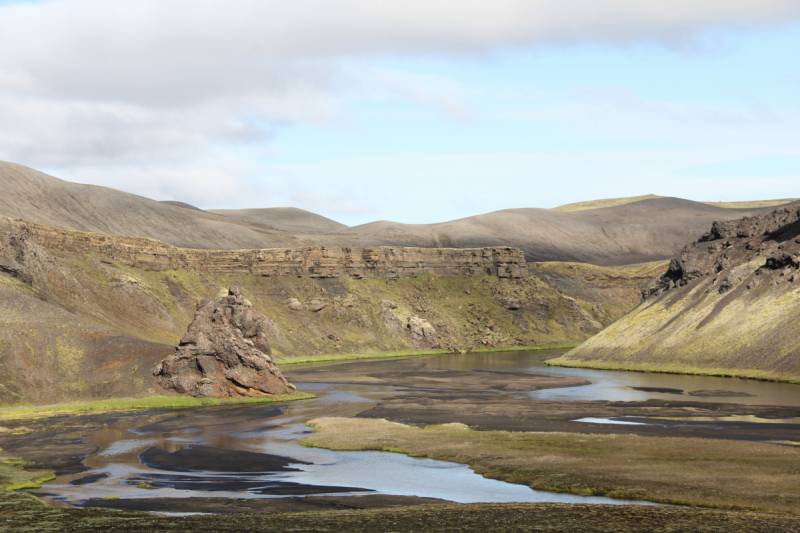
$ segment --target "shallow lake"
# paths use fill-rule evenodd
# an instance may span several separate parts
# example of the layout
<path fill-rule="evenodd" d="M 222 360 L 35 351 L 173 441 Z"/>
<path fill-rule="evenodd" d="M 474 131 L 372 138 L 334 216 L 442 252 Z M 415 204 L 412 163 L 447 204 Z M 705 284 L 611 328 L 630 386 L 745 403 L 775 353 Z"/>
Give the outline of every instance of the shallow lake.
<path fill-rule="evenodd" d="M 83 461 L 90 471 L 60 477 L 43 488 L 51 500 L 75 505 L 90 498 L 129 498 L 196 497 L 261 498 L 329 494 L 339 495 L 373 493 L 440 498 L 457 502 L 550 502 L 627 503 L 600 497 L 586 497 L 533 491 L 526 487 L 484 478 L 463 465 L 382 452 L 344 452 L 302 447 L 298 442 L 313 430 L 304 425 L 310 419 L 325 416 L 353 416 L 374 406 L 384 397 L 400 395 L 404 389 L 384 386 L 310 383 L 296 383 L 299 389 L 317 394 L 316 399 L 271 406 L 239 405 L 154 413 L 112 424 L 89 435 L 99 450 Z M 514 397 L 567 400 L 645 400 L 650 398 L 704 400 L 688 394 L 694 391 L 726 391 L 747 396 L 715 397 L 712 401 L 764 405 L 800 406 L 800 386 L 726 378 L 604 371 L 550 367 L 540 360 L 545 351 L 444 355 L 427 358 L 429 365 L 439 369 L 510 371 L 583 378 L 592 385 L 527 392 L 509 392 Z M 275 455 L 280 468 L 258 470 L 253 453 Z M 331 362 L 305 365 L 301 367 L 330 366 Z M 287 373 L 302 365 L 285 366 Z"/>

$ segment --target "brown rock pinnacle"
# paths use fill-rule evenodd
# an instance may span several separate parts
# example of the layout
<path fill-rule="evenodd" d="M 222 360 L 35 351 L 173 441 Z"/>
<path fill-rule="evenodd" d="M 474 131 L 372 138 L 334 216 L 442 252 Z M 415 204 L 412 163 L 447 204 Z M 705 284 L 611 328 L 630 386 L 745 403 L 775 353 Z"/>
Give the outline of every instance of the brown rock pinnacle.
<path fill-rule="evenodd" d="M 295 387 L 287 382 L 272 359 L 266 335 L 266 319 L 240 293 L 238 287 L 231 287 L 227 295 L 222 297 L 215 303 L 209 300 L 202 300 L 198 302 L 195 316 L 174 354 L 166 358 L 155 368 L 154 373 L 163 387 L 197 397 L 225 397 L 279 395 L 291 393 Z"/>

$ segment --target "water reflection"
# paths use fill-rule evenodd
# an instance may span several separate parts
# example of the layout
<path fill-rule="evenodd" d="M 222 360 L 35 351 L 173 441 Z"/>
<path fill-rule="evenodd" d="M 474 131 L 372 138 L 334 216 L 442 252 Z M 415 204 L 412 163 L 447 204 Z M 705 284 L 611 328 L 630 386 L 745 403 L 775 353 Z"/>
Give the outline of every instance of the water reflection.
<path fill-rule="evenodd" d="M 426 496 L 461 502 L 557 502 L 618 503 L 622 501 L 532 491 L 528 488 L 483 478 L 464 465 L 378 452 L 344 452 L 302 447 L 298 442 L 311 431 L 304 422 L 323 416 L 353 416 L 374 406 L 385 396 L 402 394 L 403 389 L 373 385 L 297 384 L 301 389 L 316 394 L 318 399 L 291 403 L 283 406 L 228 406 L 146 414 L 133 419 L 129 418 L 94 433 L 92 438 L 99 450 L 84 461 L 90 471 L 61 477 L 45 488 L 58 499 L 74 503 L 91 498 L 114 496 L 124 498 L 208 496 L 209 486 L 217 497 L 257 498 L 285 496 L 298 484 L 359 488 L 386 494 Z M 742 393 L 747 397 L 713 397 L 714 402 L 800 406 L 800 388 L 793 385 L 724 378 L 605 371 L 551 367 L 539 360 L 547 351 L 439 355 L 425 359 L 431 369 L 525 372 L 590 380 L 591 385 L 531 392 L 501 393 L 509 396 L 554 400 L 644 400 L 652 398 L 703 401 L 686 393 L 697 390 Z M 138 455 L 152 447 L 174 453 L 193 445 L 287 456 L 301 463 L 292 464 L 296 471 L 234 475 L 225 472 L 197 471 L 172 474 L 142 464 Z M 284 487 L 287 494 L 262 494 L 262 487 Z M 743 422 L 779 422 L 755 417 L 740 417 Z M 331 362 L 301 365 L 306 367 L 331 366 Z"/>

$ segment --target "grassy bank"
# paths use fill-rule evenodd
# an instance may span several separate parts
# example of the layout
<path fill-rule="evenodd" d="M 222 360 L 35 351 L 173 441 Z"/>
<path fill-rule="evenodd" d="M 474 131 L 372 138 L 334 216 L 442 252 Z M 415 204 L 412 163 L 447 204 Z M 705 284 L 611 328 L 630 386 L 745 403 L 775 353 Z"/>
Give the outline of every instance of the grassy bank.
<path fill-rule="evenodd" d="M 19 458 L 2 456 L 0 459 L 0 489 L 12 491 L 17 490 L 35 490 L 41 488 L 42 484 L 52 481 L 56 478 L 53 470 L 36 470 L 29 468 L 34 465 Z"/>
<path fill-rule="evenodd" d="M 299 392 L 295 394 L 261 398 L 243 398 L 239 399 L 225 398 L 198 398 L 186 396 L 153 396 L 141 398 L 123 398 L 82 402 L 63 403 L 50 405 L 29 405 L 0 408 L 0 420 L 13 420 L 54 416 L 96 414 L 115 412 L 160 409 L 173 409 L 228 404 L 251 404 L 272 403 L 315 398 L 313 394 Z"/>
<path fill-rule="evenodd" d="M 611 363 L 595 361 L 587 361 L 573 360 L 561 357 L 546 361 L 547 365 L 565 367 L 637 372 L 646 373 L 661 373 L 721 377 L 800 384 L 800 380 L 796 377 L 787 377 L 787 375 L 763 370 L 753 369 L 709 368 L 677 365 L 646 363 Z"/>
<path fill-rule="evenodd" d="M 608 435 L 490 431 L 474 431 L 461 424 L 448 424 L 420 428 L 374 419 L 320 418 L 308 423 L 320 431 L 302 440 L 305 446 L 344 450 L 381 450 L 468 464 L 478 473 L 491 478 L 527 485 L 534 489 L 583 495 L 604 495 L 612 498 L 709 507 L 767 510 L 800 513 L 800 448 L 742 441 L 682 438 L 662 438 L 631 435 Z"/>

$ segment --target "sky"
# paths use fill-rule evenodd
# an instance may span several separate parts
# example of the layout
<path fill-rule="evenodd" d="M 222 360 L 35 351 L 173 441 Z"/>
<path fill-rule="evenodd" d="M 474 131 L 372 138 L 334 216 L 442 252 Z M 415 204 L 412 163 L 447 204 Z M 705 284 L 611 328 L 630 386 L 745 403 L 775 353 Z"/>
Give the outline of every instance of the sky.
<path fill-rule="evenodd" d="M 204 208 L 300 207 L 351 225 L 383 219 L 409 223 L 439 222 L 509 208 L 554 206 L 593 199 L 656 194 L 702 201 L 728 201 L 800 197 L 800 6 L 798 0 L 674 0 L 665 3 L 636 0 L 403 0 L 227 0 L 72 0 L 30 1 L 0 0 L 0 160 L 20 163 L 69 181 L 107 186 L 159 200 L 179 200 Z"/>

